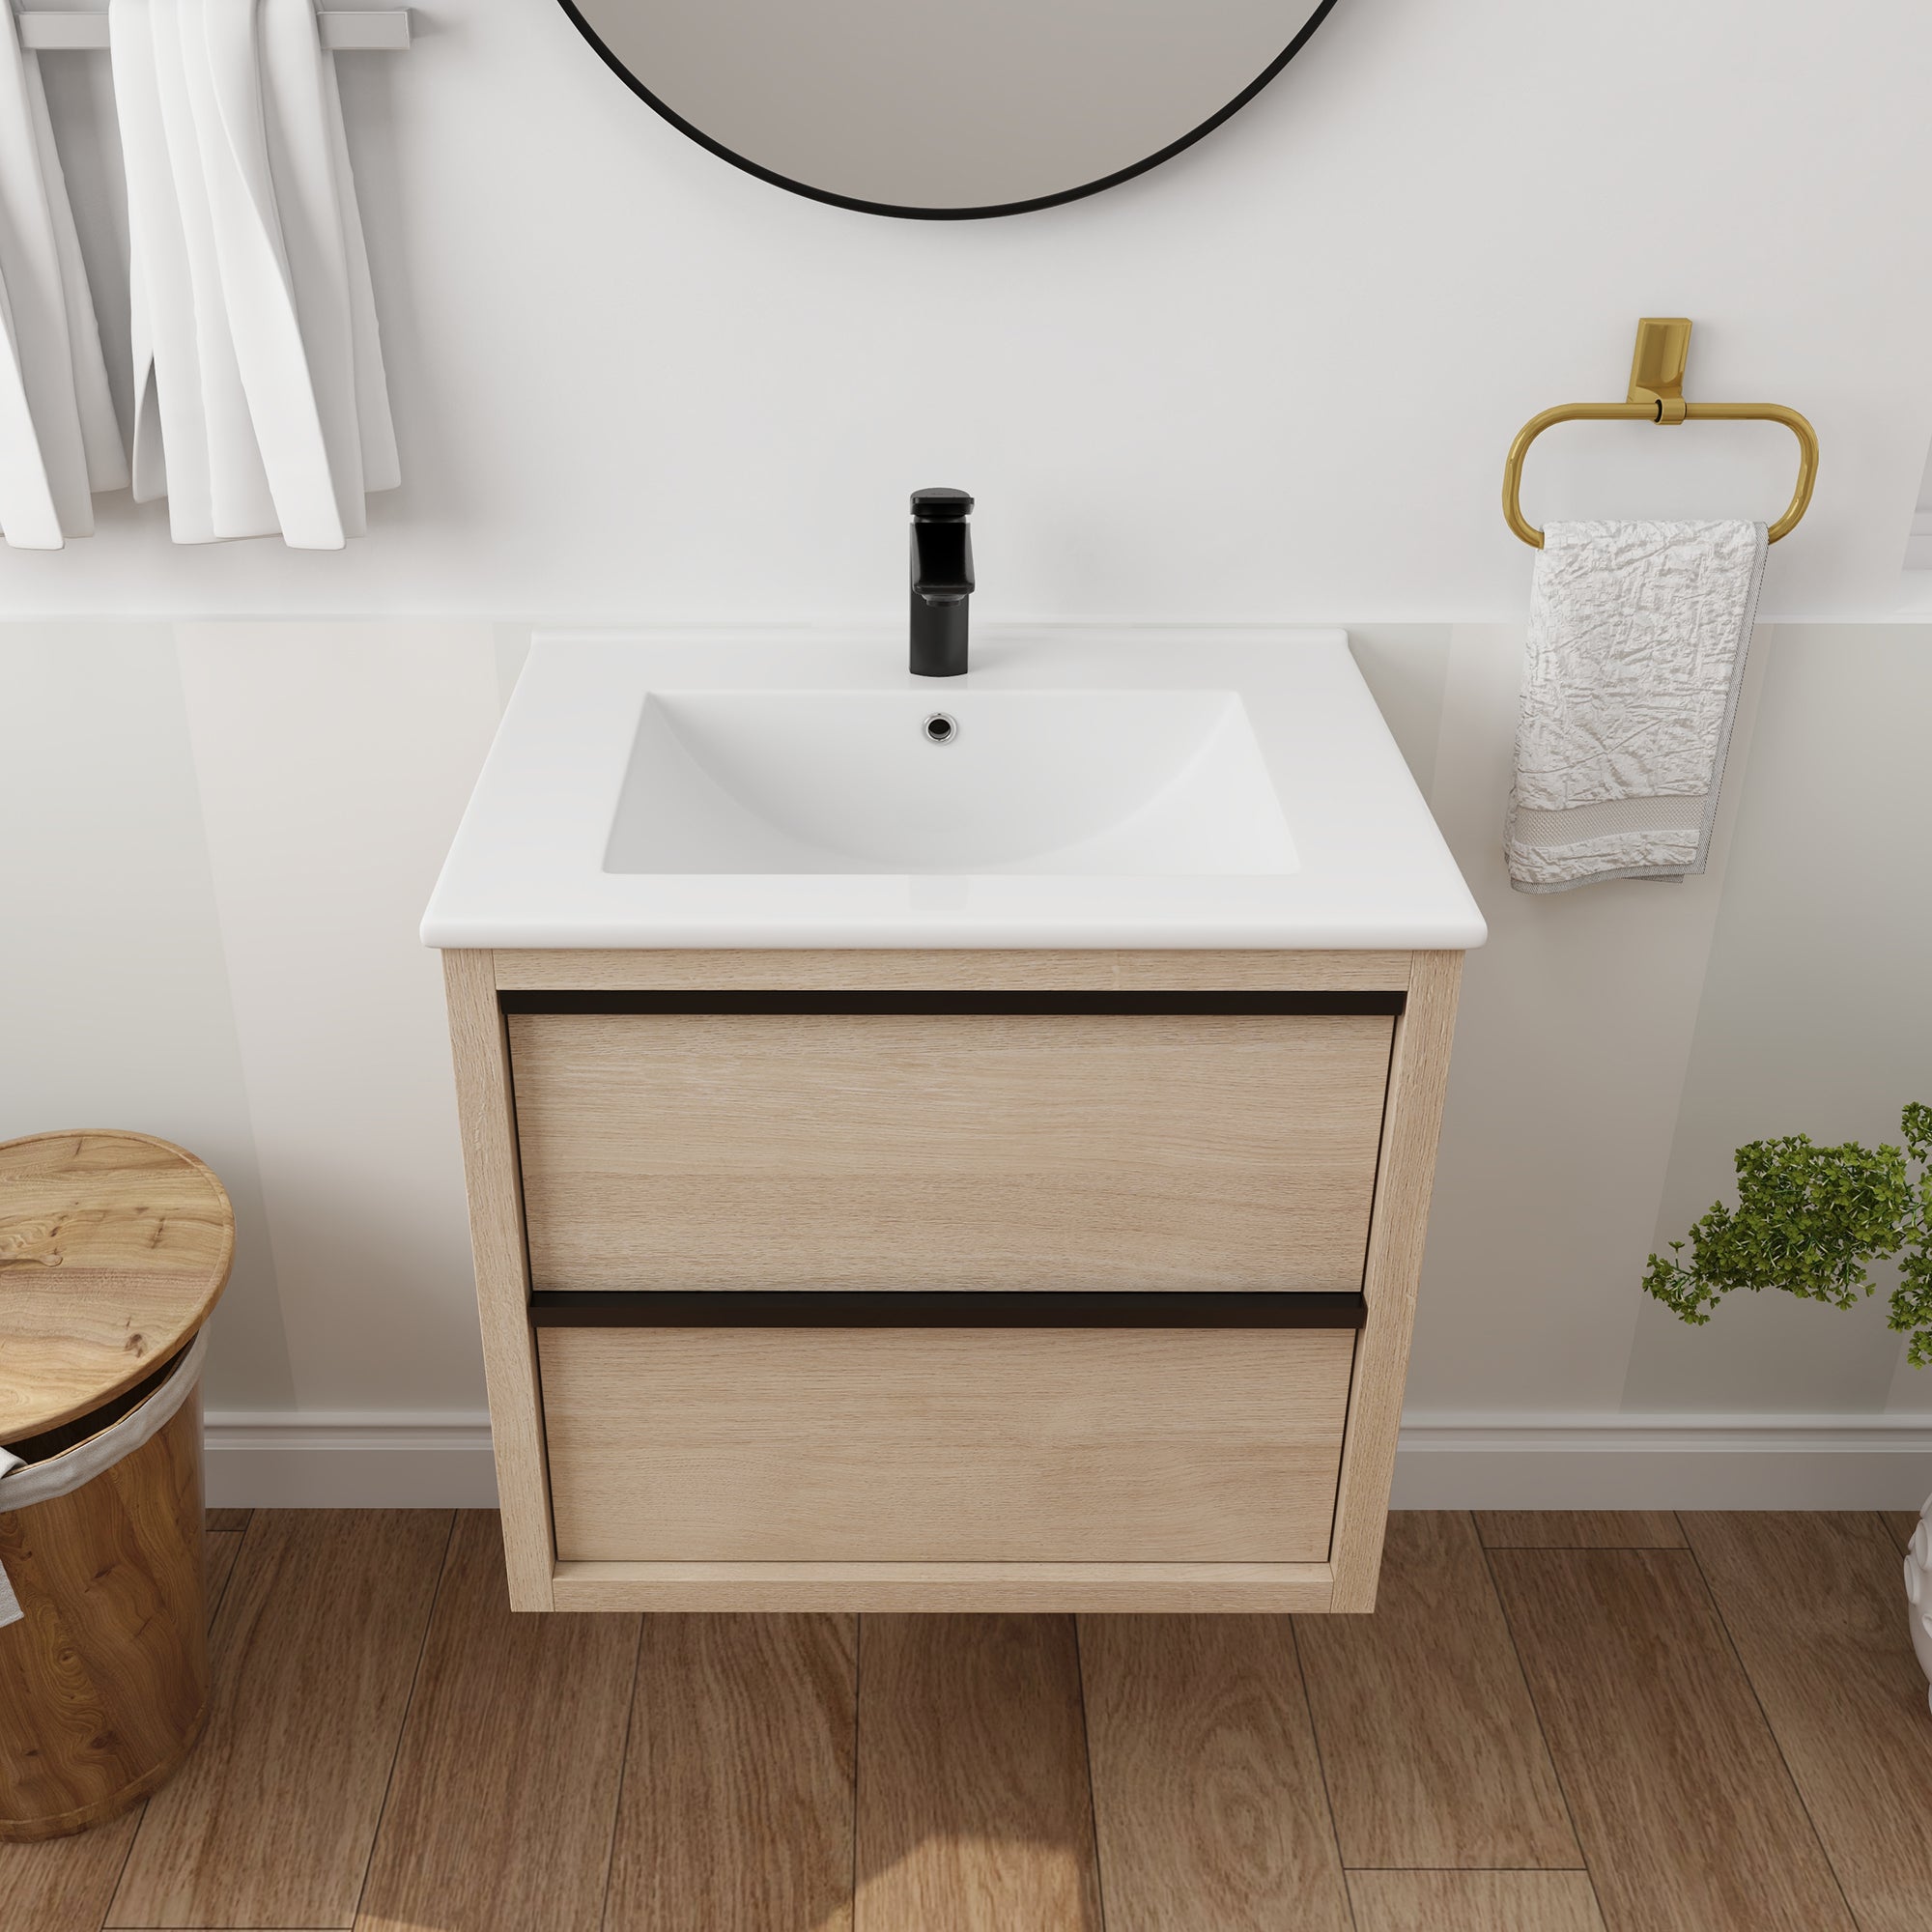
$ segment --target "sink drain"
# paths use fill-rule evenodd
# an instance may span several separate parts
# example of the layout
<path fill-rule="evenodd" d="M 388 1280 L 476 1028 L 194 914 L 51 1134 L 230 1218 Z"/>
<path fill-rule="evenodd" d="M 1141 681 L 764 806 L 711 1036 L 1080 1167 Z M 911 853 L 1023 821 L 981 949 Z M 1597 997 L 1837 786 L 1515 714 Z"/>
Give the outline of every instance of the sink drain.
<path fill-rule="evenodd" d="M 945 713 L 933 713 L 924 719 L 922 728 L 923 736 L 932 744 L 943 746 L 955 743 L 960 734 L 960 726 L 956 718 Z"/>

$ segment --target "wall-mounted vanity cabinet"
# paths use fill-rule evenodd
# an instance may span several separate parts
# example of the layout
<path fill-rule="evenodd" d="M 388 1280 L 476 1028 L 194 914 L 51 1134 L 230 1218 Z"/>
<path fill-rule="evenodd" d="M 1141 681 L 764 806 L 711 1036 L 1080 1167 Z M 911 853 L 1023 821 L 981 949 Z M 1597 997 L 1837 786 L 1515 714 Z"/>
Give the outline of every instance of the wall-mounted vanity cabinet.
<path fill-rule="evenodd" d="M 913 671 L 932 639 L 922 620 L 909 633 L 598 634 L 535 639 L 424 920 L 423 939 L 444 954 L 512 1602 L 552 1609 L 1368 1610 L 1374 1600 L 1460 967 L 1486 928 L 1339 632 L 984 629 L 960 675 Z"/>
<path fill-rule="evenodd" d="M 1459 952 L 471 951 L 444 952 L 511 1596 L 522 1609 L 1364 1610 L 1373 1606 L 1462 955 Z"/>

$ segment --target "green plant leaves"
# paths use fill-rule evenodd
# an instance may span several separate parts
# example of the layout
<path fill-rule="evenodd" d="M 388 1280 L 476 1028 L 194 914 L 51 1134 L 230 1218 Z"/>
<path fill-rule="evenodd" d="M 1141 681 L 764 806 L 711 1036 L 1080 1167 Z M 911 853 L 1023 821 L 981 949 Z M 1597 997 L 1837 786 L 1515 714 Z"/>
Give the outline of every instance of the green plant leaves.
<path fill-rule="evenodd" d="M 1689 1322 L 1703 1324 L 1723 1295 L 1738 1288 L 1778 1290 L 1846 1308 L 1875 1292 L 1867 1270 L 1872 1262 L 1900 1254 L 1900 1285 L 1889 1299 L 1889 1325 L 1909 1335 L 1908 1357 L 1917 1366 L 1932 1366 L 1932 1107 L 1915 1101 L 1902 1116 L 1904 1145 L 1817 1147 L 1804 1134 L 1753 1142 L 1736 1151 L 1739 1201 L 1734 1210 L 1718 1202 L 1688 1233 L 1690 1261 L 1681 1262 L 1685 1241 L 1670 1243 L 1670 1259 L 1650 1255 L 1644 1290 Z"/>
<path fill-rule="evenodd" d="M 1889 1326 L 1909 1335 L 1908 1357 L 1915 1367 L 1932 1367 L 1932 1107 L 1914 1102 L 1904 1108 L 1902 1129 L 1911 1157 L 1921 1166 L 1914 1191 L 1914 1208 L 1906 1230 L 1906 1250 L 1900 1261 L 1900 1284 L 1890 1298 Z"/>

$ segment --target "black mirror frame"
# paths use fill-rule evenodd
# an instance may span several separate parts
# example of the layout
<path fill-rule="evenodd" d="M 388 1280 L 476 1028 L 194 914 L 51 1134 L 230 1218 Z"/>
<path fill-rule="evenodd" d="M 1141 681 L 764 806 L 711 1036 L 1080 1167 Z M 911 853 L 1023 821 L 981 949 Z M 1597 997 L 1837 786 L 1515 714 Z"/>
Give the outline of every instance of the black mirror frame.
<path fill-rule="evenodd" d="M 734 152 L 691 124 L 646 87 L 606 45 L 572 0 L 557 1 L 582 37 L 620 80 L 668 122 L 698 145 L 745 172 L 781 188 L 827 204 L 877 215 L 921 220 L 972 220 L 1017 214 L 1061 205 L 1101 192 L 1154 168 L 1205 137 L 1258 95 L 1294 57 L 1332 12 L 1337 0 L 1321 0 L 1294 38 L 1269 66 L 1222 108 L 1183 135 L 1140 161 L 1091 182 L 1052 194 L 1010 203 L 968 208 L 924 208 L 873 202 L 835 193 L 784 176 Z"/>

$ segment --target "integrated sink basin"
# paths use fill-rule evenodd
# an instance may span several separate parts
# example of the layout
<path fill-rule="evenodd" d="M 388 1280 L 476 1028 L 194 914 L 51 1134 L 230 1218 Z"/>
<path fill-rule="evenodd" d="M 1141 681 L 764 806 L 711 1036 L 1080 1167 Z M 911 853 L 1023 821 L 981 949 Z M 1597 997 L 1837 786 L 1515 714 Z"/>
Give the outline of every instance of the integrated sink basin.
<path fill-rule="evenodd" d="M 1294 869 L 1293 846 L 1239 696 L 1228 691 L 961 690 L 924 679 L 932 690 L 652 693 L 645 700 L 604 861 L 607 871 L 648 874 L 1279 874 Z"/>
<path fill-rule="evenodd" d="M 422 924 L 425 943 L 439 948 L 977 947 L 1465 948 L 1482 943 L 1484 923 L 1338 631 L 985 628 L 977 631 L 967 676 L 916 678 L 905 670 L 902 632 L 553 634 L 536 639 Z"/>

